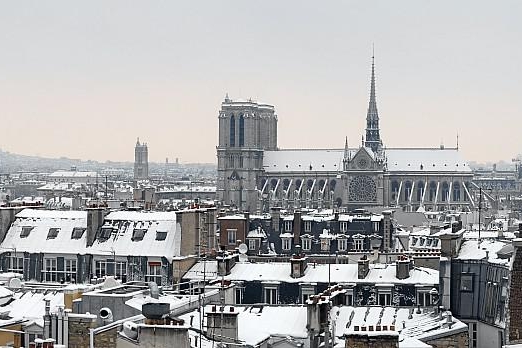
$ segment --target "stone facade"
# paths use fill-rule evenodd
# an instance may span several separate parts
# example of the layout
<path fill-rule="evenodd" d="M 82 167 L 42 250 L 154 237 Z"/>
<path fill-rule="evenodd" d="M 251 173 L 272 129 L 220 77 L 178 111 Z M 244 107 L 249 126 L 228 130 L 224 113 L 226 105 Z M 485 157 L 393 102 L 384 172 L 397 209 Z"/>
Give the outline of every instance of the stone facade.
<path fill-rule="evenodd" d="M 455 348 L 468 347 L 469 338 L 468 331 L 440 338 L 432 340 L 427 340 L 423 342 L 430 345 L 434 348 Z"/>
<path fill-rule="evenodd" d="M 369 332 L 362 332 L 358 333 L 350 334 L 345 337 L 345 347 L 348 348 L 399 348 L 399 338 L 398 334 L 394 333 L 386 333 L 378 334 L 375 332 L 367 333 Z"/>

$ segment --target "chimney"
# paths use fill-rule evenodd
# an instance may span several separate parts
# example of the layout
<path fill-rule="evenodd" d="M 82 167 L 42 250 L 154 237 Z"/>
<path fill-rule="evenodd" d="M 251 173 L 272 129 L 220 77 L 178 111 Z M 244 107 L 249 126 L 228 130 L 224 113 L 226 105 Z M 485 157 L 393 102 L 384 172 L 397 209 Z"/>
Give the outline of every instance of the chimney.
<path fill-rule="evenodd" d="M 220 256 L 216 257 L 216 258 L 218 265 L 218 275 L 221 276 L 225 276 L 230 274 L 231 273 L 231 269 L 234 267 L 236 259 L 235 255 L 227 254 L 224 253 Z"/>
<path fill-rule="evenodd" d="M 454 221 L 451 226 L 452 228 L 452 233 L 456 233 L 460 231 L 462 228 L 462 221 Z"/>
<path fill-rule="evenodd" d="M 294 214 L 293 225 L 294 245 L 300 245 L 301 229 L 302 222 L 301 217 L 301 212 L 299 211 L 295 211 Z"/>
<path fill-rule="evenodd" d="M 294 254 L 290 260 L 291 268 L 291 277 L 294 278 L 300 278 L 304 276 L 306 268 L 307 268 L 307 260 L 305 256 L 297 253 L 295 254 Z"/>
<path fill-rule="evenodd" d="M 44 326 L 43 330 L 44 338 L 46 339 L 51 337 L 51 324 L 50 305 L 50 300 L 46 299 L 45 300 L 45 307 L 44 322 Z"/>
<path fill-rule="evenodd" d="M 212 305 L 206 313 L 207 317 L 207 336 L 214 338 L 218 341 L 234 343 L 238 340 L 238 312 L 234 306 L 220 306 Z"/>
<path fill-rule="evenodd" d="M 368 275 L 369 271 L 369 261 L 366 255 L 365 255 L 358 260 L 358 279 L 363 279 Z"/>
<path fill-rule="evenodd" d="M 382 247 L 384 248 L 384 251 L 390 251 L 391 247 L 392 233 L 392 211 L 388 210 L 382 212 L 383 216 L 383 243 Z"/>
<path fill-rule="evenodd" d="M 87 208 L 87 246 L 92 246 L 96 237 L 98 231 L 104 223 L 105 212 L 104 208 Z"/>
<path fill-rule="evenodd" d="M 14 207 L 7 207 L 5 208 L 0 208 L 0 244 L 4 240 L 7 233 L 12 223 L 14 222 L 16 214 L 24 208 Z"/>
<path fill-rule="evenodd" d="M 270 210 L 271 218 L 272 228 L 274 232 L 279 232 L 280 230 L 280 208 L 278 207 L 272 207 Z"/>
<path fill-rule="evenodd" d="M 396 278 L 401 280 L 404 279 L 409 278 L 410 274 L 410 260 L 405 256 L 401 256 L 397 259 L 396 264 Z"/>

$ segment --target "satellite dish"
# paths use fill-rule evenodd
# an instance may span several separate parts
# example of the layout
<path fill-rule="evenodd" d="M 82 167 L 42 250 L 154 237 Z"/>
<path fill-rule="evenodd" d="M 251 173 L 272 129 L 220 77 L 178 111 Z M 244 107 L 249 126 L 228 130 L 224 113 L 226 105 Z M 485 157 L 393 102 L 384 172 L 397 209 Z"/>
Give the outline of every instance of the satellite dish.
<path fill-rule="evenodd" d="M 240 254 L 239 257 L 239 261 L 242 262 L 248 262 L 248 256 L 245 254 Z"/>
<path fill-rule="evenodd" d="M 247 245 L 243 243 L 241 244 L 240 244 L 238 249 L 240 254 L 242 254 L 242 255 L 247 253 L 248 249 Z"/>

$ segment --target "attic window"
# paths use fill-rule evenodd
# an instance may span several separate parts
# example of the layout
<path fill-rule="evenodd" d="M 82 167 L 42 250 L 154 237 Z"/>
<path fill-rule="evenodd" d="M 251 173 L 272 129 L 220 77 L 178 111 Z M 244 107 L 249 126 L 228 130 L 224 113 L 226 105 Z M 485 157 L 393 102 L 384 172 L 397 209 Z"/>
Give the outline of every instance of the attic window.
<path fill-rule="evenodd" d="M 21 238 L 25 238 L 29 236 L 30 232 L 32 231 L 34 227 L 30 226 L 26 226 L 22 227 L 22 232 L 21 230 L 20 236 Z"/>
<path fill-rule="evenodd" d="M 134 229 L 133 232 L 132 241 L 139 241 L 143 240 L 145 234 L 147 230 L 145 229 Z"/>
<path fill-rule="evenodd" d="M 80 239 L 83 235 L 83 234 L 86 229 L 86 228 L 79 227 L 75 227 L 72 232 L 71 239 Z"/>
<path fill-rule="evenodd" d="M 112 233 L 112 227 L 104 227 L 106 228 L 102 228 L 101 230 L 99 239 L 104 240 L 105 240 L 109 239 Z"/>
<path fill-rule="evenodd" d="M 60 228 L 49 228 L 48 235 L 47 234 L 47 239 L 55 239 L 57 237 L 60 230 Z"/>
<path fill-rule="evenodd" d="M 167 232 L 163 231 L 157 231 L 156 234 L 156 238 L 154 238 L 158 241 L 162 241 L 166 240 L 167 234 Z"/>

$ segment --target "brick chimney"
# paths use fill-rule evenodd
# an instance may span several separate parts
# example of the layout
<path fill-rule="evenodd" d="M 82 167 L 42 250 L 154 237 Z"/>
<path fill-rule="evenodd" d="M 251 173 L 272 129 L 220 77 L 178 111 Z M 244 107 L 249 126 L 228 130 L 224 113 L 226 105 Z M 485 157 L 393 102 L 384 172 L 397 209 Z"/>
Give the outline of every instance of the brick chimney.
<path fill-rule="evenodd" d="M 291 277 L 294 278 L 300 278 L 304 276 L 306 268 L 307 268 L 307 260 L 305 256 L 300 253 L 300 248 L 298 248 L 297 252 L 294 254 L 290 260 L 291 268 Z"/>
<path fill-rule="evenodd" d="M 222 342 L 237 342 L 238 338 L 238 310 L 232 306 L 221 306 L 213 305 L 206 311 L 207 319 L 207 336 Z"/>
<path fill-rule="evenodd" d="M 104 224 L 105 210 L 104 208 L 87 208 L 87 246 L 92 246 L 96 237 L 96 234 L 103 224 Z"/>
<path fill-rule="evenodd" d="M 364 255 L 358 261 L 358 279 L 363 279 L 368 275 L 369 271 L 369 261 L 366 255 Z"/>
<path fill-rule="evenodd" d="M 236 255 L 228 254 L 223 254 L 223 255 L 216 257 L 216 258 L 218 265 L 218 275 L 221 276 L 225 276 L 230 274 L 231 270 L 234 266 L 236 261 Z"/>
<path fill-rule="evenodd" d="M 392 212 L 391 210 L 387 210 L 382 212 L 383 216 L 383 243 L 382 248 L 383 246 L 384 251 L 390 251 L 391 247 L 392 233 Z"/>
<path fill-rule="evenodd" d="M 302 224 L 301 213 L 300 211 L 295 211 L 294 214 L 293 225 L 294 245 L 300 245 L 301 243 L 300 239 L 301 235 L 301 228 Z"/>

